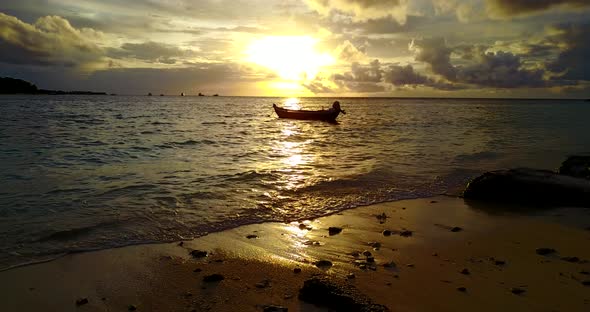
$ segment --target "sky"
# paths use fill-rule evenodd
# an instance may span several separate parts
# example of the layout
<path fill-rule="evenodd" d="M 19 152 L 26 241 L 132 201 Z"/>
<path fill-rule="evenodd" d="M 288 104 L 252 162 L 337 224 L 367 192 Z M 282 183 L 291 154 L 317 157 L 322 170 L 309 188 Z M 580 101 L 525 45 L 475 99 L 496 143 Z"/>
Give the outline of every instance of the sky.
<path fill-rule="evenodd" d="M 210 94 L 254 96 L 287 96 L 459 97 L 590 98 L 590 0 L 227 0 L 123 0 L 3 0 L 0 4 L 0 75 L 24 79 L 46 89 L 101 91 L 122 94 L 181 94 Z"/>

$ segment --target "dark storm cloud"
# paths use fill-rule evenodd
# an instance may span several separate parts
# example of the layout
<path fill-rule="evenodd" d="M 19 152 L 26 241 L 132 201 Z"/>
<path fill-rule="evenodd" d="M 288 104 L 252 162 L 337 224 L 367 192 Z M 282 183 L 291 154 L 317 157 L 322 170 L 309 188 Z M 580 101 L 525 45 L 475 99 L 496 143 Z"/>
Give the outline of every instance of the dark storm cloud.
<path fill-rule="evenodd" d="M 71 26 L 67 20 L 57 16 L 48 16 L 40 18 L 33 24 L 26 23 L 12 16 L 0 13 L 0 42 L 2 46 L 0 53 L 0 62 L 39 65 L 51 65 L 74 66 L 82 65 L 99 60 L 102 56 L 102 50 L 88 38 L 99 37 L 101 35 L 90 28 L 78 29 Z"/>
<path fill-rule="evenodd" d="M 572 80 L 590 80 L 590 39 L 590 24 L 577 25 L 569 24 L 561 24 L 553 27 L 551 31 L 556 33 L 548 39 L 557 42 L 559 45 L 564 46 L 564 50 L 558 55 L 557 59 L 548 64 L 548 69 L 555 73 L 562 73 L 561 79 Z"/>
<path fill-rule="evenodd" d="M 429 65 L 433 73 L 437 74 L 454 83 L 471 84 L 484 87 L 499 88 L 542 87 L 550 86 L 548 81 L 544 79 L 544 73 L 543 69 L 525 68 L 521 57 L 509 52 L 486 52 L 487 46 L 459 46 L 457 49 L 465 63 L 459 66 L 454 66 L 451 62 L 452 49 L 448 47 L 443 39 L 430 39 L 415 42 L 414 46 L 417 51 L 416 61 L 424 62 Z"/>
<path fill-rule="evenodd" d="M 152 42 L 147 42 L 143 43 L 126 43 L 117 49 L 110 49 L 108 55 L 114 58 L 132 58 L 154 63 L 175 64 L 178 58 L 183 58 L 195 55 L 195 52 L 191 50 L 183 50 L 175 46 L 162 43 Z"/>
<path fill-rule="evenodd" d="M 489 12 L 492 16 L 503 17 L 507 17 L 521 15 L 543 11 L 558 6 L 565 6 L 575 8 L 590 6 L 590 1 L 586 0 L 488 0 L 487 3 Z"/>
<path fill-rule="evenodd" d="M 409 64 L 405 66 L 395 65 L 390 65 L 389 70 L 385 74 L 385 81 L 397 86 L 412 85 L 422 85 L 430 83 L 431 79 L 414 71 L 413 67 Z"/>
<path fill-rule="evenodd" d="M 337 74 L 333 77 L 336 81 L 359 82 L 367 82 L 376 83 L 381 82 L 382 78 L 382 73 L 381 66 L 378 59 L 372 61 L 368 66 L 364 66 L 356 62 L 352 63 L 351 67 L 351 71 L 343 74 Z"/>

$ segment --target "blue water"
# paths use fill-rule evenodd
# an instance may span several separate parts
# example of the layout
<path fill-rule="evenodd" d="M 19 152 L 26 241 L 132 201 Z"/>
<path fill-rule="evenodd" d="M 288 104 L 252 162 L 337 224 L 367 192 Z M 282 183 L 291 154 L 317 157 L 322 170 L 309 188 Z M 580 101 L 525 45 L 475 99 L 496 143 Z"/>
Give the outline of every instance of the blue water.
<path fill-rule="evenodd" d="M 273 102 L 283 105 L 291 101 L 281 98 L 223 97 L 70 96 L 0 96 L 0 268 L 54 257 L 64 253 L 141 243 L 179 240 L 254 222 L 301 220 L 371 203 L 435 195 L 457 189 L 471 178 L 487 170 L 519 166 L 555 169 L 567 155 L 590 153 L 590 105 L 582 101 L 544 100 L 371 99 L 367 98 L 339 99 L 348 114 L 339 116 L 339 124 L 278 119 L 271 108 Z M 334 98 L 301 98 L 299 105 L 308 109 L 329 107 Z"/>

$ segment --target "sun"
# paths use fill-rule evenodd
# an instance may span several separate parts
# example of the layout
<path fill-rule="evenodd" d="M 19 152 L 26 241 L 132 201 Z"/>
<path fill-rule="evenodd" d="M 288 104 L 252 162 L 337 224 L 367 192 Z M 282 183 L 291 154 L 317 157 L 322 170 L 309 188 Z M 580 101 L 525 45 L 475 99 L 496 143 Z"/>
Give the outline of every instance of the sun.
<path fill-rule="evenodd" d="M 246 50 L 247 60 L 269 69 L 275 72 L 284 80 L 294 81 L 299 82 L 313 79 L 318 73 L 321 67 L 332 65 L 335 61 L 333 57 L 326 53 L 319 53 L 315 47 L 318 40 L 309 36 L 269 36 L 253 41 Z"/>

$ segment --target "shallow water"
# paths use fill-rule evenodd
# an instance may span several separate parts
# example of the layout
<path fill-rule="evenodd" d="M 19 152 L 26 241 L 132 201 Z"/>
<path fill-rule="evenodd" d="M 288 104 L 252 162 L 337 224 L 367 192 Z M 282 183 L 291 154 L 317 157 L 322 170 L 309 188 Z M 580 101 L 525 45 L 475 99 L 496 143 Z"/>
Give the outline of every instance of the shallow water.
<path fill-rule="evenodd" d="M 590 153 L 590 134 L 587 118 L 590 114 L 590 105 L 581 101 L 540 100 L 422 99 L 389 99 L 361 98 L 339 99 L 347 113 L 338 118 L 339 124 L 278 119 L 271 108 L 273 102 L 283 105 L 289 100 L 280 98 L 223 97 L 70 96 L 0 96 L 0 268 L 51 257 L 67 252 L 190 238 L 248 223 L 300 220 L 372 203 L 439 194 L 463 185 L 468 179 L 486 170 L 518 166 L 555 169 L 567 155 Z M 307 109 L 328 108 L 333 98 L 302 98 L 299 105 Z"/>

